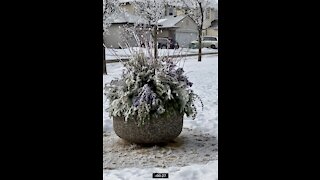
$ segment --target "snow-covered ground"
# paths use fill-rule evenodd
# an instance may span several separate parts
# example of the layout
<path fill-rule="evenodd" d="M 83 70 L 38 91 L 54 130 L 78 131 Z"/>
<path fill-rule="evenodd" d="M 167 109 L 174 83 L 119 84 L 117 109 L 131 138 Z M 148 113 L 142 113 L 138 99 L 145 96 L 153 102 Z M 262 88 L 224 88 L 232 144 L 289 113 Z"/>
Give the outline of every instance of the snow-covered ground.
<path fill-rule="evenodd" d="M 104 171 L 103 178 L 107 180 L 128 179 L 152 179 L 152 173 L 159 173 L 164 172 L 169 173 L 169 179 L 186 180 L 198 180 L 217 179 L 218 169 L 217 139 L 218 137 L 218 55 L 203 55 L 202 62 L 198 62 L 196 57 L 186 57 L 184 61 L 180 61 L 178 65 L 183 66 L 190 81 L 194 83 L 192 87 L 195 93 L 200 96 L 204 104 L 204 109 L 201 111 L 201 104 L 197 103 L 198 114 L 195 120 L 185 117 L 184 120 L 184 129 L 177 141 L 183 144 L 178 147 L 170 146 L 146 148 L 125 144 L 114 133 L 112 127 L 112 122 L 106 111 L 103 115 L 103 123 L 105 135 L 104 140 Z M 107 65 L 108 74 L 103 77 L 104 84 L 110 82 L 114 77 L 119 77 L 122 71 L 123 67 L 121 63 L 112 63 Z M 163 161 L 156 166 L 150 161 L 157 158 L 160 154 Z M 105 109 L 109 106 L 104 95 L 104 101 L 103 108 Z M 177 159 L 170 161 L 173 158 Z"/>
<path fill-rule="evenodd" d="M 118 49 L 106 48 L 106 60 L 111 60 L 119 58 L 126 58 L 130 56 L 133 52 L 137 52 L 141 51 L 145 53 L 146 54 L 148 54 L 147 50 L 144 48 L 134 47 L 132 48 L 122 49 Z M 198 49 L 180 48 L 178 49 L 158 49 L 158 52 L 159 56 L 170 55 L 189 54 L 196 54 L 198 53 Z M 214 53 L 219 51 L 217 49 L 203 48 L 202 51 L 202 53 Z M 150 53 L 153 54 L 153 52 Z"/>
<path fill-rule="evenodd" d="M 163 168 L 148 168 L 144 169 L 136 168 L 129 168 L 118 170 L 112 170 L 105 172 L 103 176 L 103 180 L 136 180 L 153 179 L 152 177 L 152 173 L 166 173 L 170 174 L 168 179 L 177 180 L 218 180 L 218 161 L 216 160 L 208 163 L 204 165 L 193 165 L 182 167 L 170 167 L 165 169 Z"/>

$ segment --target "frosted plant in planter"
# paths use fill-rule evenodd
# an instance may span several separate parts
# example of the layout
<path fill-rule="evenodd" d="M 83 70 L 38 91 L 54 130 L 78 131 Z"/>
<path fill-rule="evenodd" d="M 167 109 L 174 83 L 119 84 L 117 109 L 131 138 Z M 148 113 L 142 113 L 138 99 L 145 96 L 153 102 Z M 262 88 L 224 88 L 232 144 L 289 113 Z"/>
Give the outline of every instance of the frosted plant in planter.
<path fill-rule="evenodd" d="M 129 61 L 124 63 L 125 69 L 120 79 L 112 80 L 110 84 L 105 86 L 105 93 L 110 102 L 108 110 L 109 114 L 113 119 L 114 130 L 118 136 L 126 140 L 137 143 L 153 143 L 166 142 L 175 138 L 181 133 L 183 122 L 183 115 L 196 117 L 197 111 L 194 102 L 197 97 L 203 106 L 201 99 L 191 90 L 192 84 L 184 74 L 183 68 L 177 67 L 172 58 L 166 57 L 161 57 L 158 59 L 149 58 L 142 54 L 135 54 Z"/>

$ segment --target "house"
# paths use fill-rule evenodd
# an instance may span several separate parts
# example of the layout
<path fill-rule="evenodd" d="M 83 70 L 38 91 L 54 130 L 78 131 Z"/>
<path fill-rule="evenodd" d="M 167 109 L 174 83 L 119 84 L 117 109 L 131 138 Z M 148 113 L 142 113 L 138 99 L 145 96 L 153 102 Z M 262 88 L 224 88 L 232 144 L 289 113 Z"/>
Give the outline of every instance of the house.
<path fill-rule="evenodd" d="M 148 37 L 148 33 L 144 30 L 146 26 L 147 22 L 145 20 L 138 16 L 131 14 L 122 12 L 122 13 L 112 15 L 107 18 L 106 21 L 111 24 L 109 28 L 108 29 L 108 33 L 104 33 L 104 40 L 106 47 L 111 48 L 119 48 L 126 47 L 126 43 L 127 44 L 132 47 L 137 46 L 138 46 L 139 42 L 141 42 L 144 37 Z M 138 34 L 134 35 L 133 30 Z M 131 27 L 136 27 L 134 28 Z"/>
<path fill-rule="evenodd" d="M 213 20 L 210 25 L 210 26 L 205 29 L 205 33 L 203 34 L 210 36 L 218 36 L 218 19 L 215 20 Z"/>
<path fill-rule="evenodd" d="M 147 0 L 118 0 L 119 4 L 119 6 L 121 6 L 124 10 L 125 8 L 125 11 L 131 14 L 135 14 L 135 9 L 133 5 L 133 3 L 138 3 L 136 4 L 143 3 L 146 1 L 149 1 Z"/>
<path fill-rule="evenodd" d="M 130 13 L 131 14 L 135 14 L 135 10 L 133 4 L 132 6 L 132 2 L 139 2 L 139 0 L 118 0 L 119 2 L 119 6 L 123 7 L 122 8 L 126 10 L 126 12 Z"/>
<path fill-rule="evenodd" d="M 115 15 L 109 16 L 107 19 L 111 25 L 109 28 L 109 33 L 104 35 L 104 40 L 107 47 L 111 47 L 115 48 L 124 47 L 126 43 L 132 46 L 137 46 L 139 45 L 138 41 L 143 41 L 149 39 L 151 34 L 151 29 L 146 29 L 146 27 L 149 28 L 148 22 L 136 14 L 132 2 L 133 0 L 119 0 L 119 7 L 125 8 L 125 12 Z M 164 15 L 158 22 L 159 27 L 158 36 L 159 37 L 173 38 L 179 43 L 180 47 L 188 47 L 189 43 L 194 40 L 198 39 L 198 34 L 197 25 L 188 14 L 188 8 L 181 6 L 176 6 L 172 4 L 167 4 L 163 10 Z M 217 9 L 212 6 L 208 6 L 205 10 L 205 14 L 202 35 L 218 35 L 217 20 Z M 136 33 L 137 31 L 136 37 L 130 30 L 133 26 Z M 134 0 L 136 1 L 144 1 L 142 0 Z"/>
<path fill-rule="evenodd" d="M 203 30 L 202 35 L 207 36 L 218 36 L 218 11 L 215 7 L 211 6 L 210 6 L 205 9 L 204 17 Z"/>
<path fill-rule="evenodd" d="M 173 38 L 179 43 L 180 47 L 187 47 L 191 41 L 197 39 L 198 35 L 197 26 L 195 22 L 188 16 L 186 14 L 184 9 L 180 10 L 172 6 L 167 4 L 164 9 L 164 17 L 163 17 L 158 21 L 159 27 L 158 37 L 161 38 L 159 37 Z M 121 7 L 123 7 L 126 11 L 127 12 L 131 14 L 135 14 L 134 9 L 132 4 L 132 0 L 119 0 L 121 3 Z M 144 0 L 139 0 L 142 1 Z"/>
<path fill-rule="evenodd" d="M 204 15 L 203 28 L 202 35 L 207 36 L 217 36 L 218 34 L 218 23 L 217 25 L 218 19 L 218 9 L 215 3 L 209 2 L 209 4 L 205 6 L 204 11 Z M 182 3 L 173 2 L 169 2 L 166 6 L 165 14 L 174 16 L 187 15 L 188 13 L 188 8 Z M 214 23 L 214 28 L 212 25 L 213 21 Z"/>
<path fill-rule="evenodd" d="M 187 15 L 179 15 L 175 16 L 169 15 L 171 16 L 165 16 L 161 19 L 158 21 L 159 27 L 160 33 L 159 31 L 158 37 L 167 37 L 175 39 L 178 43 L 179 43 L 180 47 L 188 47 L 189 43 L 194 40 L 198 38 L 198 32 L 196 23 Z"/>
<path fill-rule="evenodd" d="M 120 13 L 117 13 L 112 15 L 107 18 L 105 22 L 109 23 L 111 25 L 108 29 L 108 33 L 104 33 L 104 40 L 106 47 L 111 48 L 117 48 L 126 47 L 126 43 L 127 44 L 132 47 L 137 47 L 141 43 L 149 40 L 151 36 L 150 23 L 146 20 L 136 14 L 135 9 L 132 3 L 133 1 L 138 2 L 143 2 L 143 0 L 118 0 L 119 6 L 124 10 Z"/>

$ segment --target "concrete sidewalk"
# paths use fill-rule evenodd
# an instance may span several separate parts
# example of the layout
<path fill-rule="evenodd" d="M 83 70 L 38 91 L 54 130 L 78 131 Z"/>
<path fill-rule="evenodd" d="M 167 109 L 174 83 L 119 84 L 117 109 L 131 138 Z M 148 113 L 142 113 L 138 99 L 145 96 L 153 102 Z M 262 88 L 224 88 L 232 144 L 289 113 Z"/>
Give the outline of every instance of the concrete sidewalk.
<path fill-rule="evenodd" d="M 174 57 L 172 58 L 181 57 L 196 56 L 198 56 L 198 54 L 184 54 L 182 55 L 169 55 L 169 57 Z M 118 59 L 108 59 L 107 58 L 106 63 L 112 63 L 119 62 L 120 60 Z M 218 52 L 212 52 L 208 53 L 202 53 L 202 55 L 205 55 L 218 54 Z M 126 61 L 127 61 L 130 59 L 126 57 L 122 58 L 121 57 L 121 61 Z"/>

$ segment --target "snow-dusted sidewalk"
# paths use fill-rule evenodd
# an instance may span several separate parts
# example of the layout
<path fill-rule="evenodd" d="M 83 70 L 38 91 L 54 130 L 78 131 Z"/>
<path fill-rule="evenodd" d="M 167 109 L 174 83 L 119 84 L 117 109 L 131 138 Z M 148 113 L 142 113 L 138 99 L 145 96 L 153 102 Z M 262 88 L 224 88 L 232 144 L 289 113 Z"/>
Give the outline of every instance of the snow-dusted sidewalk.
<path fill-rule="evenodd" d="M 137 52 L 141 51 L 145 53 L 146 54 L 148 54 L 147 50 L 145 48 L 133 47 L 134 48 L 126 49 L 118 49 L 106 48 L 106 55 L 105 57 L 107 61 L 110 60 L 112 60 L 120 58 L 128 58 L 133 52 Z M 180 48 L 178 49 L 158 49 L 158 52 L 159 56 L 163 56 L 167 55 L 172 56 L 170 55 L 188 54 L 188 55 L 193 54 L 198 54 L 198 49 Z M 202 53 L 217 53 L 218 51 L 217 49 L 203 48 L 202 51 Z"/>
<path fill-rule="evenodd" d="M 218 61 L 218 55 L 203 55 L 202 62 L 198 62 L 196 57 L 186 57 L 187 61 L 180 61 L 178 65 L 183 66 L 186 73 L 190 81 L 194 83 L 192 88 L 201 98 L 204 104 L 204 109 L 201 111 L 201 103 L 197 104 L 198 115 L 194 121 L 190 118 L 184 117 L 184 128 L 181 134 L 175 141 L 163 146 L 143 147 L 125 142 L 115 135 L 112 128 L 112 121 L 105 111 L 103 115 L 104 137 L 104 146 L 103 161 L 104 171 L 103 178 L 106 180 L 113 180 L 122 179 L 129 180 L 152 179 L 152 173 L 169 173 L 169 179 L 180 180 L 198 180 L 217 179 L 218 169 L 217 163 L 218 155 Z M 103 77 L 104 84 L 109 82 L 113 79 L 120 76 L 123 68 L 122 63 L 112 63 L 108 65 L 108 74 Z M 108 103 L 104 95 L 103 109 L 108 108 Z"/>
<path fill-rule="evenodd" d="M 113 132 L 108 132 L 104 133 L 103 146 L 104 144 L 103 151 L 104 170 L 110 170 L 114 169 L 135 167 L 137 168 L 160 167 L 164 168 L 174 166 L 181 166 L 179 167 L 195 164 L 204 164 L 210 161 L 218 159 L 218 143 L 216 138 L 208 133 L 204 134 L 201 132 L 185 128 L 184 128 L 180 136 L 168 144 L 149 147 L 129 143 L 121 139 Z"/>
<path fill-rule="evenodd" d="M 127 168 L 119 170 L 112 170 L 108 171 L 103 174 L 103 180 L 143 180 L 148 179 L 152 180 L 152 173 L 166 173 L 170 174 L 168 179 L 177 180 L 218 180 L 218 162 L 219 161 L 215 160 L 204 165 L 200 165 L 196 164 L 191 166 L 180 167 L 158 168 L 147 168 L 143 169 L 139 168 Z"/>

